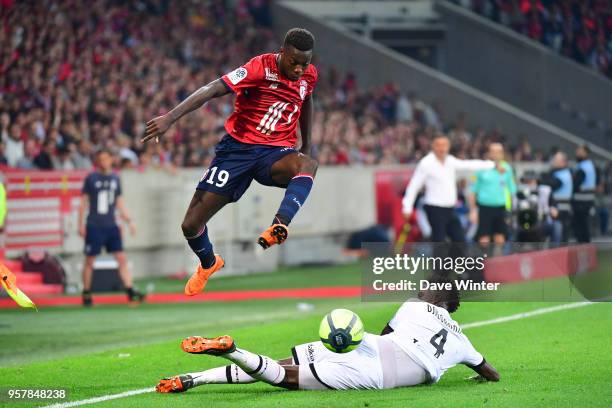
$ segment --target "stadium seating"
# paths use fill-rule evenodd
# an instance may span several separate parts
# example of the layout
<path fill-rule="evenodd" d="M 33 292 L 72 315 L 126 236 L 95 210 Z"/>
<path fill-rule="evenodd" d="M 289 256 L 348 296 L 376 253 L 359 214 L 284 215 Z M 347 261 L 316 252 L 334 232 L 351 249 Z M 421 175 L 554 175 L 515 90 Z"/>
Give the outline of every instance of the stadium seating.
<path fill-rule="evenodd" d="M 556 52 L 589 66 L 603 75 L 612 78 L 612 8 L 607 0 L 576 1 L 548 0 L 453 0 L 453 2 L 469 7 L 480 14 L 484 15 L 554 49 Z"/>
<path fill-rule="evenodd" d="M 91 152 L 104 146 L 116 152 L 116 166 L 144 171 L 148 168 L 206 167 L 212 158 L 215 143 L 223 133 L 223 120 L 231 109 L 232 98 L 227 97 L 210 103 L 206 108 L 176 124 L 162 144 L 142 146 L 139 142 L 147 120 L 168 110 L 197 88 L 239 65 L 258 53 L 275 50 L 279 44 L 269 26 L 270 21 L 265 2 L 240 2 L 238 8 L 227 8 L 221 3 L 192 4 L 180 10 L 152 2 L 145 12 L 107 0 L 84 4 L 55 0 L 49 15 L 44 4 L 10 2 L 0 13 L 8 21 L 7 30 L 0 31 L 0 40 L 11 42 L 11 49 L 5 49 L 0 68 L 0 166 L 63 170 L 91 168 Z M 390 84 L 372 89 L 360 89 L 354 74 L 338 72 L 324 61 L 316 61 L 323 73 L 318 87 L 313 142 L 314 154 L 323 165 L 380 164 L 416 162 L 423 154 L 434 131 L 443 130 L 456 134 L 457 154 L 464 157 L 479 157 L 489 140 L 504 139 L 499 131 L 474 128 L 467 123 L 468 113 L 459 118 L 445 118 L 442 104 L 420 99 L 409 91 Z M 515 160 L 542 160 L 548 152 L 533 152 L 526 140 L 515 150 Z M 172 24 L 175 28 L 169 36 L 157 29 L 160 24 Z"/>

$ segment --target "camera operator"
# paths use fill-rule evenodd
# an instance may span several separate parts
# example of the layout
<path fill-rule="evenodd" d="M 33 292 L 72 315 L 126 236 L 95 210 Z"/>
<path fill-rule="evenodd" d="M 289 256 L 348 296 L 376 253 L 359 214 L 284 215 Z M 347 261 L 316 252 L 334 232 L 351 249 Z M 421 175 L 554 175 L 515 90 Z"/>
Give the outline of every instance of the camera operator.
<path fill-rule="evenodd" d="M 556 219 L 558 215 L 558 211 L 554 203 L 551 186 L 543 184 L 539 184 L 539 180 L 536 174 L 532 171 L 527 171 L 523 176 L 517 192 L 516 219 L 517 224 L 516 233 L 516 242 L 544 242 L 550 233 L 551 229 L 552 219 Z"/>

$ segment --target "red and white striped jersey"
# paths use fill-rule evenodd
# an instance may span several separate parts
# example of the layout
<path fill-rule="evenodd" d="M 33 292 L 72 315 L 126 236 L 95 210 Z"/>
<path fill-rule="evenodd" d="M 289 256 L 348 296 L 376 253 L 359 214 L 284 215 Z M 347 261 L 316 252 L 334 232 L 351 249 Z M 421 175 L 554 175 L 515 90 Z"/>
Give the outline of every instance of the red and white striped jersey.
<path fill-rule="evenodd" d="M 234 111 L 225 122 L 226 131 L 237 140 L 244 143 L 274 146 L 295 147 L 297 140 L 297 125 L 303 102 L 313 93 L 318 77 L 317 70 L 311 63 L 298 81 L 291 81 L 282 75 L 277 65 L 277 54 L 270 53 L 260 55 L 253 58 L 247 63 L 222 77 L 225 84 L 236 93 Z"/>

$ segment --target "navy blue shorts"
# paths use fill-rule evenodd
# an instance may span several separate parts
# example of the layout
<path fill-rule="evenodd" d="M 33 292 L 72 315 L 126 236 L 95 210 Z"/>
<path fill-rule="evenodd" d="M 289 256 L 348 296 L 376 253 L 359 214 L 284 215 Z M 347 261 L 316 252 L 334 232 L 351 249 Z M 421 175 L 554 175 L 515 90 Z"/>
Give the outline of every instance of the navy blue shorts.
<path fill-rule="evenodd" d="M 214 159 L 197 186 L 197 190 L 208 191 L 230 197 L 234 202 L 240 199 L 249 186 L 253 179 L 262 185 L 286 188 L 288 185 L 280 185 L 272 180 L 270 172 L 272 165 L 287 155 L 297 153 L 297 150 L 291 147 L 284 147 L 249 144 L 243 143 L 226 134 L 216 147 Z"/>
<path fill-rule="evenodd" d="M 118 226 L 100 227 L 99 226 L 87 225 L 85 239 L 85 254 L 88 256 L 96 256 L 100 254 L 103 247 L 105 248 L 108 253 L 118 252 L 123 250 L 121 234 Z"/>

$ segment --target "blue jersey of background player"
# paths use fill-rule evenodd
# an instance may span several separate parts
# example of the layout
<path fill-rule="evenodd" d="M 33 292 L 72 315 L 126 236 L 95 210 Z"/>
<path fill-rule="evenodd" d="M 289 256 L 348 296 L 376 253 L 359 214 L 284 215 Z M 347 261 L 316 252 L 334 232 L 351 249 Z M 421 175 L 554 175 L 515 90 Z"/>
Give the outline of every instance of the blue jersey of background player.
<path fill-rule="evenodd" d="M 97 229 L 101 229 L 105 228 L 112 229 L 118 229 L 115 216 L 116 199 L 121 196 L 121 187 L 119 178 L 115 173 L 107 174 L 95 171 L 87 176 L 84 182 L 82 193 L 87 195 L 89 199 L 89 210 L 86 221 L 87 227 L 93 227 Z M 85 249 L 88 255 L 96 255 L 100 253 L 100 248 L 97 246 L 91 246 Z M 118 241 L 108 244 L 121 248 L 120 236 Z M 111 248 L 106 248 L 111 252 L 117 252 Z"/>
<path fill-rule="evenodd" d="M 100 254 L 104 247 L 108 253 L 114 254 L 119 266 L 119 272 L 130 302 L 138 302 L 143 300 L 143 295 L 133 289 L 132 279 L 130 275 L 125 254 L 123 250 L 121 232 L 115 217 L 115 209 L 119 210 L 119 216 L 127 223 L 131 233 L 135 235 L 135 227 L 128 214 L 121 193 L 121 185 L 119 177 L 112 171 L 113 157 L 108 151 L 103 150 L 97 153 L 97 160 L 98 170 L 91 173 L 86 177 L 82 190 L 81 204 L 79 210 L 79 234 L 85 238 L 85 258 L 83 273 L 83 303 L 86 307 L 92 305 L 91 289 L 93 272 L 93 266 L 96 256 Z M 85 223 L 85 214 L 87 210 L 87 215 Z"/>

